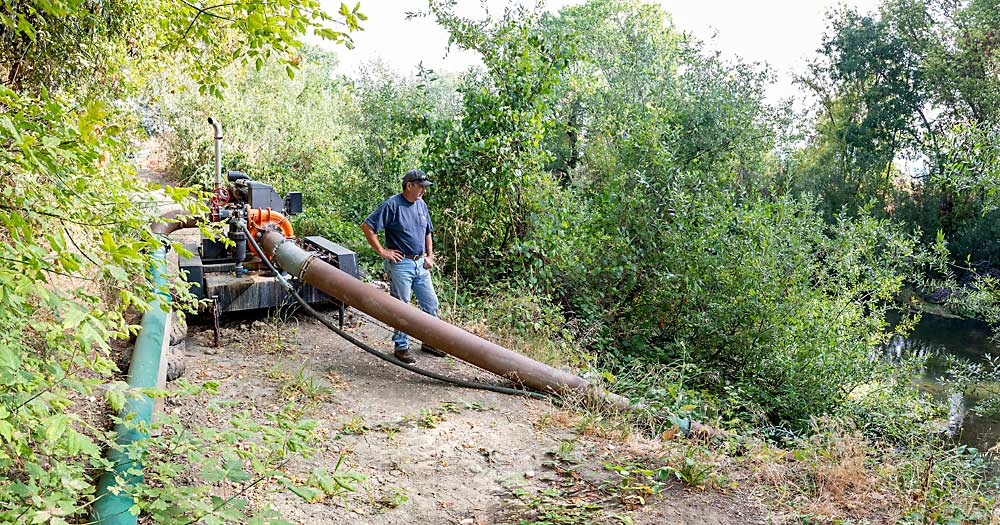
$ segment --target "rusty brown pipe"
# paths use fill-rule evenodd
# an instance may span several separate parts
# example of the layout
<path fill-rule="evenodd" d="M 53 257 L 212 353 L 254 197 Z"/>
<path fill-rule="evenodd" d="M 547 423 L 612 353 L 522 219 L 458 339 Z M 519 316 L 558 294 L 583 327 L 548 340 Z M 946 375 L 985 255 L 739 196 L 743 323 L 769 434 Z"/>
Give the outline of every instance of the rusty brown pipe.
<path fill-rule="evenodd" d="M 179 207 L 162 213 L 159 218 L 153 221 L 150 226 L 150 231 L 155 234 L 164 236 L 168 236 L 175 231 L 179 229 L 197 227 L 203 220 L 203 218 L 190 216 L 178 221 L 177 216 L 183 216 L 187 211 Z"/>
<path fill-rule="evenodd" d="M 257 238 L 262 249 L 278 267 L 345 303 L 379 320 L 455 357 L 529 388 L 561 395 L 574 395 L 602 399 L 621 409 L 634 408 L 627 398 L 606 392 L 575 375 L 558 370 L 488 341 L 426 313 L 367 285 L 321 260 L 315 255 L 304 250 L 277 231 L 258 232 Z"/>

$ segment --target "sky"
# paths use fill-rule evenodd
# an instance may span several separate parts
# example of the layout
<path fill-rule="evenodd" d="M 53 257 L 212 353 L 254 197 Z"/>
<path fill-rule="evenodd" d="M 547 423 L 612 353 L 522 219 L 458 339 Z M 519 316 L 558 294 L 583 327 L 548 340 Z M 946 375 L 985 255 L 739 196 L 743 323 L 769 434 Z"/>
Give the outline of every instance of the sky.
<path fill-rule="evenodd" d="M 794 95 L 796 91 L 791 81 L 793 72 L 803 71 L 807 61 L 819 46 L 826 27 L 825 12 L 844 4 L 865 12 L 875 10 L 879 0 L 659 0 L 660 4 L 672 15 L 675 27 L 706 41 L 708 48 L 721 51 L 726 58 L 738 57 L 747 62 L 767 62 L 775 71 L 779 80 L 768 89 L 768 98 L 774 101 Z M 355 49 L 336 48 L 341 63 L 340 70 L 350 75 L 360 65 L 377 57 L 401 74 L 415 72 L 418 63 L 440 72 L 460 72 L 479 62 L 475 54 L 455 49 L 446 53 L 448 34 L 429 18 L 407 19 L 406 13 L 426 9 L 426 0 L 362 0 L 361 11 L 370 18 L 363 25 L 365 30 L 354 35 Z M 483 11 L 478 0 L 460 0 L 458 11 L 463 16 L 481 17 Z M 580 0 L 546 0 L 545 7 L 553 12 L 564 6 L 584 3 Z M 487 8 L 498 15 L 511 0 L 486 0 Z M 340 1 L 322 0 L 329 12 L 336 12 Z"/>

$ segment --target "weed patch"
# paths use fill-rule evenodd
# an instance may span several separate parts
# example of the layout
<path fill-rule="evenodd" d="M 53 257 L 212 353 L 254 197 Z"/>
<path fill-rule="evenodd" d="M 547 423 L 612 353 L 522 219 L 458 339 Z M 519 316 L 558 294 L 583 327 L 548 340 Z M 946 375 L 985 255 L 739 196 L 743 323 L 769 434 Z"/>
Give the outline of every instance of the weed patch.
<path fill-rule="evenodd" d="M 892 522 L 916 525 L 953 523 L 993 525 L 1000 521 L 996 515 L 1000 482 L 995 465 L 987 458 L 965 447 L 943 448 L 927 441 L 911 443 L 904 447 L 890 447 L 867 439 L 848 422 L 825 419 L 815 421 L 810 437 L 792 440 L 787 448 L 780 448 L 764 440 L 747 440 L 746 461 L 748 480 L 779 515 L 778 523 L 839 523 L 845 520 L 858 520 L 874 523 Z"/>
<path fill-rule="evenodd" d="M 369 432 L 369 428 L 365 423 L 363 418 L 359 416 L 355 416 L 343 424 L 341 431 L 342 434 L 347 435 L 363 435 Z"/>
<path fill-rule="evenodd" d="M 326 400 L 332 393 L 332 389 L 322 384 L 320 379 L 313 376 L 304 366 L 293 374 L 285 374 L 280 377 L 281 381 L 280 386 L 280 395 L 286 399 L 292 399 L 302 403 L 313 404 L 319 403 Z"/>

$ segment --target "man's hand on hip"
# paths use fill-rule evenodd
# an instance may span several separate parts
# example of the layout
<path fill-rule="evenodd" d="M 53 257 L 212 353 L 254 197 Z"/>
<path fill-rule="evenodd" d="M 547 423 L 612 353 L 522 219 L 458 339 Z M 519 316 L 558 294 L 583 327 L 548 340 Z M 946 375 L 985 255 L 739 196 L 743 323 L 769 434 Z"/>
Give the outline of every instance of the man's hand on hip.
<path fill-rule="evenodd" d="M 424 260 L 423 267 L 426 269 L 431 269 L 433 266 L 433 255 L 425 255 Z"/>
<path fill-rule="evenodd" d="M 399 263 L 403 259 L 403 255 L 400 251 L 393 249 L 383 249 L 380 255 L 385 259 L 390 261 L 394 263 Z"/>

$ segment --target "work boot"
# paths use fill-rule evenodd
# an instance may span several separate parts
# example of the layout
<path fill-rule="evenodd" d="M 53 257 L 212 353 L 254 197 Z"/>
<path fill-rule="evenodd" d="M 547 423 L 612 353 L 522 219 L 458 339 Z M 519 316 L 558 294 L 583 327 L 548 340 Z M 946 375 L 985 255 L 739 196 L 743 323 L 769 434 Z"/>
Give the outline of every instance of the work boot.
<path fill-rule="evenodd" d="M 413 357 L 408 349 L 402 349 L 398 348 L 394 350 L 393 355 L 400 361 L 407 364 L 413 364 L 417 361 Z"/>
<path fill-rule="evenodd" d="M 421 343 L 421 351 L 435 357 L 446 357 L 448 354 L 426 343 Z"/>

